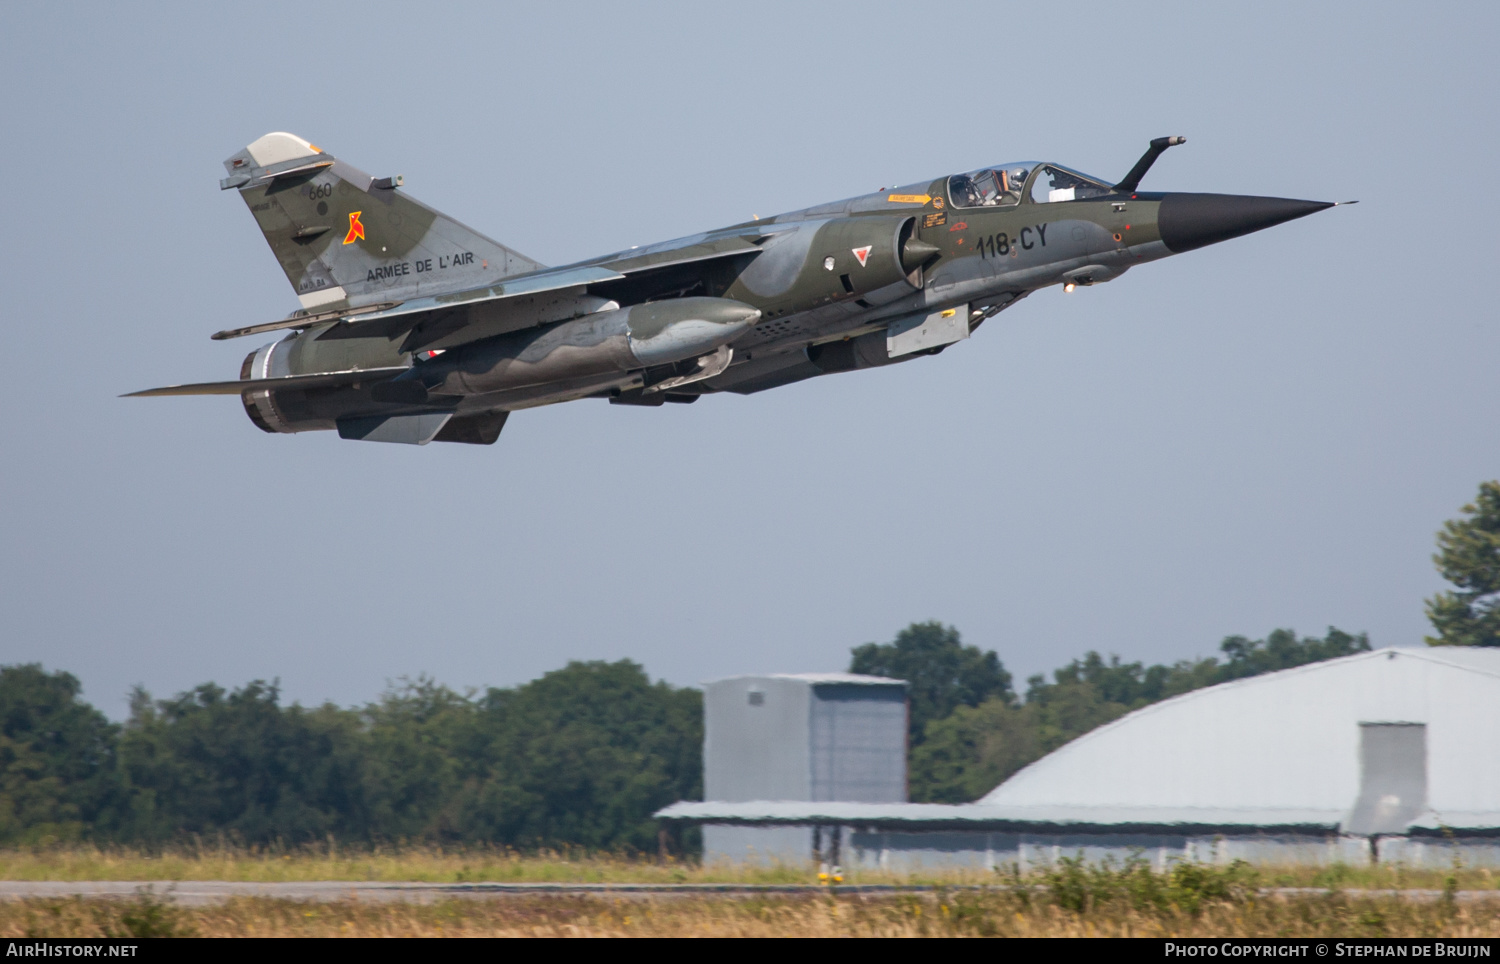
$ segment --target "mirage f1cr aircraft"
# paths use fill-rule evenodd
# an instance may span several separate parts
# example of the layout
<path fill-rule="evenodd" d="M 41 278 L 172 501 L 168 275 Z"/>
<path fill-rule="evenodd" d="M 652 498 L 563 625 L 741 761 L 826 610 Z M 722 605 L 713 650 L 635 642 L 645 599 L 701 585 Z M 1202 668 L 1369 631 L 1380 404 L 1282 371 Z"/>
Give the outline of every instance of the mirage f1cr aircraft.
<path fill-rule="evenodd" d="M 271 132 L 229 158 L 221 188 L 240 191 L 303 306 L 283 320 L 220 331 L 215 340 L 286 330 L 289 335 L 246 356 L 238 380 L 154 388 L 135 396 L 239 394 L 251 421 L 268 433 L 336 429 L 343 438 L 421 444 L 433 441 L 491 444 L 514 410 L 583 398 L 633 405 L 683 404 L 719 391 L 749 394 L 822 375 L 888 365 L 936 354 L 971 335 L 983 321 L 1046 285 L 1091 285 L 1114 279 L 1134 266 L 1249 233 L 1333 206 L 1327 202 L 1249 196 L 1139 191 L 1140 180 L 1161 153 L 1184 138 L 1158 138 L 1123 179 L 1113 184 L 1047 161 L 999 164 L 554 268 L 543 266 L 412 199 L 398 177 L 374 178 L 292 134 Z"/>

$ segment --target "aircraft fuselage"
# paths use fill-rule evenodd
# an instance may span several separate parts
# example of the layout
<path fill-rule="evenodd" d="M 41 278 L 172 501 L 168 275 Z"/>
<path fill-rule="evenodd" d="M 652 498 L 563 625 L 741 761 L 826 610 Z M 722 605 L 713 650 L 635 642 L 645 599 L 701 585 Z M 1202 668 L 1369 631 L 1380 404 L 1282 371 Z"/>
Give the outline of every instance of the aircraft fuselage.
<path fill-rule="evenodd" d="M 1141 192 L 1136 185 L 1157 154 L 1180 139 L 1160 139 L 1124 181 L 1111 185 L 1055 164 L 1024 162 L 944 177 L 548 269 L 402 196 L 388 178 L 380 182 L 321 153 L 265 164 L 269 135 L 247 149 L 225 186 L 239 187 L 305 305 L 285 322 L 220 333 L 221 338 L 285 327 L 301 329 L 245 358 L 240 381 L 156 390 L 144 394 L 240 393 L 253 421 L 268 432 L 337 429 L 343 437 L 405 442 L 448 441 L 493 442 L 510 411 L 587 397 L 640 406 L 689 401 L 721 391 L 748 394 L 826 374 L 894 364 L 938 353 L 971 335 L 984 320 L 1044 287 L 1110 282 L 1135 266 L 1322 210 L 1329 203 L 1246 196 Z"/>

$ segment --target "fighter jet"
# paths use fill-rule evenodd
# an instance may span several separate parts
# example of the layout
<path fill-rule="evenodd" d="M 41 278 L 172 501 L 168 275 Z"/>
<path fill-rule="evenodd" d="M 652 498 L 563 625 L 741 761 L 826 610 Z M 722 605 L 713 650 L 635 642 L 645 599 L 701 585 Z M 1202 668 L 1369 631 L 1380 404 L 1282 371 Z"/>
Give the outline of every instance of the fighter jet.
<path fill-rule="evenodd" d="M 171 386 L 133 396 L 238 394 L 252 423 L 271 434 L 335 429 L 343 439 L 424 444 L 430 441 L 493 444 L 512 411 L 590 397 L 638 407 L 690 402 L 721 391 L 747 395 L 815 377 L 900 363 L 938 354 L 971 336 L 982 323 L 1043 287 L 1103 284 L 1142 264 L 1263 229 L 1334 206 L 1328 202 L 1237 195 L 1141 192 L 1139 183 L 1160 154 L 1185 138 L 1158 138 L 1123 178 L 1112 183 L 1050 161 L 996 164 L 550 269 L 411 198 L 401 177 L 372 177 L 295 135 L 267 133 L 226 160 L 221 189 L 239 191 L 299 298 L 300 307 L 284 319 L 216 332 L 218 340 L 285 330 L 288 335 L 245 356 L 238 380 Z"/>

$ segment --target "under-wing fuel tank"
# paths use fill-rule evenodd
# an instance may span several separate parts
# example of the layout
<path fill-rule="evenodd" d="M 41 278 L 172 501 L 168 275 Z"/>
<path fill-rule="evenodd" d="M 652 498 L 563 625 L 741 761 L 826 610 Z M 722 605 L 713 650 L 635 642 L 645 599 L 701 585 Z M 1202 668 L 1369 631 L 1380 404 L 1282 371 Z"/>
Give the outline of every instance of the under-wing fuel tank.
<path fill-rule="evenodd" d="M 633 371 L 668 365 L 711 354 L 749 330 L 761 316 L 759 309 L 725 298 L 687 297 L 598 312 L 545 328 L 523 331 L 455 349 L 415 364 L 407 373 L 375 387 L 373 396 L 380 401 L 412 403 L 430 402 L 444 396 L 482 395 L 618 373 L 622 377 Z"/>
<path fill-rule="evenodd" d="M 748 331 L 762 315 L 758 309 L 727 298 L 688 297 L 600 311 L 572 320 L 492 338 L 421 358 L 408 368 L 392 367 L 310 376 L 292 369 L 298 340 L 318 337 L 312 331 L 261 348 L 246 358 L 241 378 L 272 384 L 285 380 L 288 386 L 244 393 L 245 407 L 252 420 L 265 431 L 281 433 L 345 427 L 346 422 L 430 420 L 434 433 L 447 417 L 470 418 L 477 412 L 547 403 L 555 395 L 580 395 L 605 390 L 663 390 L 721 373 L 733 356 L 728 344 Z M 328 384 L 299 385 L 307 378 L 328 380 Z"/>

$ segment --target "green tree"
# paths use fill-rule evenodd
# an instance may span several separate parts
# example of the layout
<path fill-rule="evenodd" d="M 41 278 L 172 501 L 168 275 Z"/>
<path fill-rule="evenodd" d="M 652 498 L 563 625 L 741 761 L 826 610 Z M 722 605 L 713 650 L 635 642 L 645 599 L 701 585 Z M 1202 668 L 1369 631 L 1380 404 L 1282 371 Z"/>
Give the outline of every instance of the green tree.
<path fill-rule="evenodd" d="M 1031 678 L 1027 701 L 1020 706 L 993 699 L 973 708 L 960 705 L 950 716 L 929 723 L 925 741 L 913 750 L 910 764 L 912 800 L 919 802 L 967 802 L 981 797 L 1018 770 L 1077 737 L 1130 711 L 1130 706 L 1109 699 L 1098 685 L 1058 672 L 1065 677 L 1055 684 L 1046 684 L 1041 676 Z"/>
<path fill-rule="evenodd" d="M 910 738 L 913 746 L 921 744 L 929 721 L 946 717 L 960 706 L 976 707 L 987 700 L 997 699 L 1007 704 L 1014 701 L 1010 677 L 995 652 L 963 645 L 957 629 L 935 621 L 910 624 L 899 632 L 893 642 L 885 644 L 867 643 L 853 649 L 849 672 L 907 680 L 910 705 Z"/>
<path fill-rule="evenodd" d="M 463 788 L 483 776 L 485 772 L 483 719 L 471 694 L 461 694 L 424 676 L 390 689 L 376 702 L 366 706 L 360 714 L 366 739 L 362 775 L 363 796 L 369 808 L 369 826 L 356 832 L 385 839 L 457 839 L 463 837 L 465 821 L 460 798 Z"/>
<path fill-rule="evenodd" d="M 1367 633 L 1351 634 L 1330 626 L 1325 637 L 1305 637 L 1299 640 L 1292 629 L 1274 629 L 1265 640 L 1251 641 L 1242 636 L 1227 637 L 1219 647 L 1227 659 L 1213 670 L 1211 682 L 1222 682 L 1369 651 L 1371 647 Z"/>
<path fill-rule="evenodd" d="M 1463 518 L 1446 521 L 1437 535 L 1438 553 L 1432 557 L 1443 577 L 1456 587 L 1456 591 L 1439 593 L 1426 602 L 1426 612 L 1438 635 L 1426 639 L 1428 645 L 1500 646 L 1500 481 L 1481 482 L 1477 499 L 1462 508 Z"/>
<path fill-rule="evenodd" d="M 116 729 L 99 711 L 79 698 L 81 687 L 76 677 L 64 672 L 46 673 L 38 663 L 0 667 L 0 842 L 36 842 L 46 838 L 75 839 L 92 831 L 97 823 L 110 821 L 118 796 L 115 749 Z"/>
<path fill-rule="evenodd" d="M 1216 659 L 1186 660 L 1173 664 L 1144 666 L 1141 662 L 1123 663 L 1116 654 L 1107 660 L 1094 650 L 1053 672 L 1054 683 L 1049 683 L 1040 675 L 1028 678 L 1028 702 L 1050 700 L 1052 689 L 1082 686 L 1097 692 L 1099 699 L 1131 709 L 1216 682 L 1219 665 Z"/>
<path fill-rule="evenodd" d="M 256 681 L 231 692 L 210 682 L 162 701 L 136 688 L 128 722 L 119 728 L 78 698 L 78 681 L 67 673 L 46 674 L 37 666 L 0 667 L 0 842 L 89 835 L 141 843 L 223 832 L 247 843 L 308 842 L 330 835 L 360 841 L 428 840 L 646 850 L 657 844 L 652 812 L 675 800 L 701 798 L 702 693 L 651 682 L 639 664 L 578 662 L 517 688 L 460 693 L 425 678 L 402 682 L 362 709 L 283 707 L 276 684 Z"/>
<path fill-rule="evenodd" d="M 309 711 L 299 706 L 282 709 L 276 685 L 257 680 L 231 693 L 209 682 L 169 700 L 154 701 L 140 688 L 132 695 L 131 716 L 122 733 L 119 754 L 130 805 L 129 823 L 121 829 L 128 838 L 151 840 L 224 831 L 248 842 L 265 842 L 280 838 L 292 842 L 324 838 L 329 832 L 349 837 L 371 829 L 362 773 L 366 762 L 358 714 L 328 706 Z"/>
<path fill-rule="evenodd" d="M 523 847 L 569 842 L 592 848 L 647 850 L 655 848 L 657 828 L 650 814 L 676 800 L 701 798 L 702 693 L 651 682 L 640 665 L 625 659 L 618 662 L 575 662 L 516 689 L 491 689 L 479 703 L 484 768 L 466 792 L 462 809 L 465 833 L 473 837 L 503 841 Z"/>
<path fill-rule="evenodd" d="M 923 743 L 911 750 L 909 792 L 914 802 L 962 803 L 976 800 L 1026 764 L 1044 755 L 1036 707 L 1018 706 L 994 698 L 975 707 L 959 706 L 949 716 L 929 722 Z"/>

